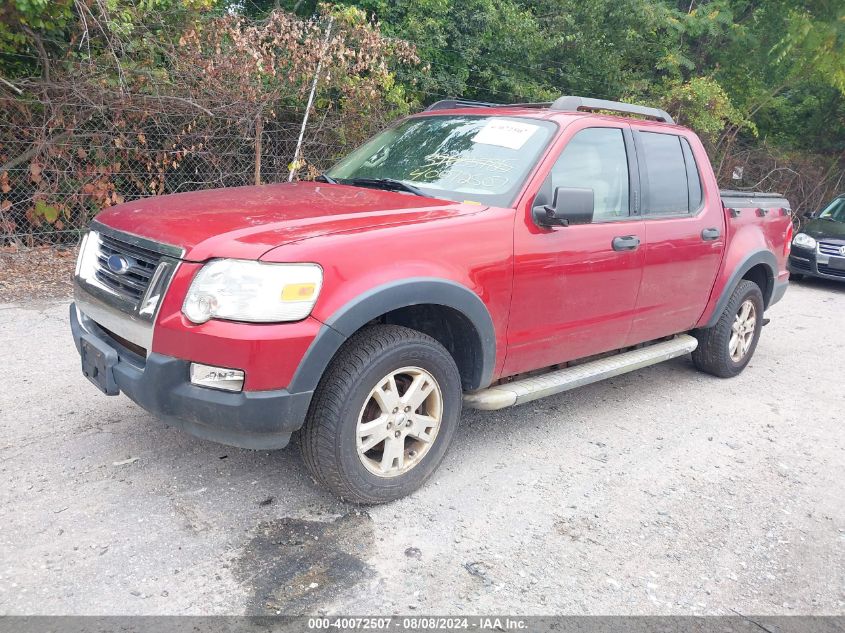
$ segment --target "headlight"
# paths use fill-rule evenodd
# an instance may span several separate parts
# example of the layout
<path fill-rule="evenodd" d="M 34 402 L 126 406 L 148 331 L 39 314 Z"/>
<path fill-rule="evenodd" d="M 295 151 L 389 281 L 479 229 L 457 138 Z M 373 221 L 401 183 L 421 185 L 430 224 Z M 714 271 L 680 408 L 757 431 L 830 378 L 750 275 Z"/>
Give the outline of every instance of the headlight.
<path fill-rule="evenodd" d="M 322 270 L 317 264 L 281 264 L 229 259 L 212 260 L 202 268 L 192 282 L 182 308 L 184 314 L 192 323 L 201 324 L 213 318 L 252 322 L 280 322 L 301 320 L 309 315 L 318 297 L 322 281 Z"/>
<path fill-rule="evenodd" d="M 804 233 L 798 233 L 794 238 L 792 242 L 794 246 L 806 249 L 815 249 L 817 243 L 815 239 Z"/>

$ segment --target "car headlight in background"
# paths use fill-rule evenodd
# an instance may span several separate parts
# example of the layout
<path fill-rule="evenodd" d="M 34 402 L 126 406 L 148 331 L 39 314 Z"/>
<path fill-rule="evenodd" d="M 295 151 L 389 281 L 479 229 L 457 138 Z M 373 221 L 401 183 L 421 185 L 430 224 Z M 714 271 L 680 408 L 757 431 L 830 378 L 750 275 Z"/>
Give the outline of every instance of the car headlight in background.
<path fill-rule="evenodd" d="M 282 264 L 230 259 L 218 259 L 207 263 L 196 276 L 192 282 L 182 308 L 183 313 L 192 323 L 201 324 L 213 318 L 237 321 L 256 322 L 280 322 L 301 320 L 309 315 L 319 295 L 322 282 L 322 269 L 317 264 Z"/>
<path fill-rule="evenodd" d="M 800 248 L 809 249 L 815 249 L 817 243 L 814 238 L 804 233 L 797 233 L 793 239 L 793 245 Z"/>

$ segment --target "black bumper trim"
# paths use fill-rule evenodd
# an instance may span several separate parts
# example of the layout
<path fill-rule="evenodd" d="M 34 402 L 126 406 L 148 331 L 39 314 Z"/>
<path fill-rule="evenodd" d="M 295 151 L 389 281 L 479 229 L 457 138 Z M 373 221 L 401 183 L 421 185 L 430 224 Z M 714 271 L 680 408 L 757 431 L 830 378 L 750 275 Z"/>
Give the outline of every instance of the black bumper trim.
<path fill-rule="evenodd" d="M 283 390 L 232 393 L 195 386 L 189 382 L 189 361 L 154 353 L 148 355 L 142 367 L 117 344 L 92 328 L 85 328 L 78 318 L 75 304 L 70 305 L 70 320 L 73 337 L 78 349 L 83 336 L 115 350 L 117 361 L 111 369 L 119 390 L 141 407 L 173 426 L 195 436 L 231 446 L 260 450 L 282 448 L 289 443 L 291 434 L 300 428 L 304 422 L 313 392 L 292 393 Z"/>
<path fill-rule="evenodd" d="M 799 257 L 792 253 L 787 261 L 787 268 L 790 273 L 834 281 L 845 282 L 845 274 L 828 274 L 821 271 L 818 264 L 815 253 L 802 253 Z M 796 260 L 800 262 L 796 264 Z"/>

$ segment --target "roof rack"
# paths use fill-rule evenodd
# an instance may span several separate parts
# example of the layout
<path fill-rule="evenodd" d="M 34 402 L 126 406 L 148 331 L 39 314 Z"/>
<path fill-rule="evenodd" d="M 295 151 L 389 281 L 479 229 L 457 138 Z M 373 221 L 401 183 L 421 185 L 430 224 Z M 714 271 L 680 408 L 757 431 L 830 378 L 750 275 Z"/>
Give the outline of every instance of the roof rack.
<path fill-rule="evenodd" d="M 620 102 L 574 96 L 562 96 L 551 104 L 550 109 L 562 111 L 603 110 L 643 116 L 652 118 L 663 123 L 674 124 L 674 120 L 668 113 L 661 109 Z"/>
<path fill-rule="evenodd" d="M 674 125 L 674 121 L 668 113 L 661 109 L 613 101 L 575 96 L 562 96 L 553 102 L 504 104 L 458 99 L 440 100 L 429 106 L 425 111 L 430 111 L 470 107 L 514 107 L 537 108 L 548 108 L 552 110 L 574 112 L 585 110 L 589 111 L 602 110 L 627 114 L 634 114 L 654 119 L 658 121 Z"/>

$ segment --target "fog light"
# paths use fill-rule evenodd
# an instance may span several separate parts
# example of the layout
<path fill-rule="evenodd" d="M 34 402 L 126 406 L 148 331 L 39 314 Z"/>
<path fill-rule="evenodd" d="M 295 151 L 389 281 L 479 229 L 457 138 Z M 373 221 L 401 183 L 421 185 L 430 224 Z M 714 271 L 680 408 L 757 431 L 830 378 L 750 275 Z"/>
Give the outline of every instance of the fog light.
<path fill-rule="evenodd" d="M 241 391 L 243 387 L 244 377 L 244 372 L 241 370 L 217 367 L 196 363 L 191 363 L 190 368 L 190 379 L 191 383 L 199 386 L 230 391 Z"/>

